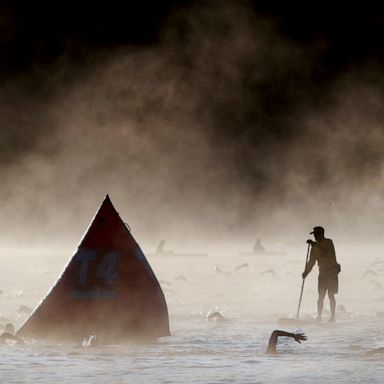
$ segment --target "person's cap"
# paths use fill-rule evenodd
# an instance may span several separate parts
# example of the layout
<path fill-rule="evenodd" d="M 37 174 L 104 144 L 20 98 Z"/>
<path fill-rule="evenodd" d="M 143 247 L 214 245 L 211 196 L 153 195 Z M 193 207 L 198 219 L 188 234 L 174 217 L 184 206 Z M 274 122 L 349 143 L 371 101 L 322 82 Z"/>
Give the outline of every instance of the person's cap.
<path fill-rule="evenodd" d="M 314 227 L 312 232 L 310 232 L 310 234 L 319 233 L 323 233 L 324 235 L 324 228 L 320 226 L 315 226 L 317 227 Z"/>

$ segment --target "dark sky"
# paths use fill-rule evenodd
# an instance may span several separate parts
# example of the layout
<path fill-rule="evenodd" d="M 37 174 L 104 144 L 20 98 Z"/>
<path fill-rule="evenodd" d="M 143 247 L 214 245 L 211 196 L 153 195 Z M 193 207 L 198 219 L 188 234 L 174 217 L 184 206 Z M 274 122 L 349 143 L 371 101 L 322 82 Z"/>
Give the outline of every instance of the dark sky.
<path fill-rule="evenodd" d="M 384 7 L 381 1 L 348 2 L 320 1 L 307 2 L 263 1 L 244 1 L 256 17 L 273 20 L 280 36 L 300 49 L 310 51 L 316 46 L 317 52 L 311 67 L 306 73 L 297 73 L 294 68 L 286 69 L 284 74 L 266 77 L 262 86 L 254 84 L 254 79 L 244 76 L 245 90 L 251 99 L 257 93 L 259 109 L 247 111 L 240 116 L 228 115 L 227 107 L 218 107 L 216 124 L 222 133 L 228 133 L 228 140 L 233 140 L 237 136 L 247 134 L 249 142 L 254 142 L 260 133 L 256 127 L 264 126 L 273 139 L 284 140 L 286 135 L 295 131 L 287 120 L 298 106 L 305 103 L 308 108 L 326 105 L 330 88 L 339 74 L 368 65 L 381 69 L 384 58 L 384 50 L 381 37 L 383 28 Z M 172 0 L 164 1 L 130 1 L 80 2 L 59 0 L 54 2 L 40 1 L 5 1 L 1 3 L 0 36 L 0 76 L 5 80 L 21 77 L 25 92 L 32 92 L 30 97 L 35 97 L 40 91 L 48 95 L 53 91 L 45 80 L 57 71 L 57 65 L 63 58 L 72 65 L 68 78 L 78 71 L 87 71 L 87 65 L 93 65 L 101 56 L 125 47 L 145 48 L 156 47 L 170 15 L 180 10 L 186 13 L 209 4 L 213 9 L 223 3 L 212 1 Z M 184 26 L 179 24 L 179 33 L 182 37 Z M 220 138 L 226 141 L 225 135 Z"/>
<path fill-rule="evenodd" d="M 184 8 L 204 2 L 182 0 L 154 1 L 109 1 L 102 2 L 54 1 L 2 1 L 0 6 L 1 50 L 1 75 L 15 75 L 28 70 L 34 65 L 46 66 L 66 52 L 75 61 L 83 61 L 84 53 L 91 54 L 100 49 L 132 44 L 137 45 L 150 45 L 157 44 L 162 23 L 176 7 Z M 349 2 L 320 1 L 306 2 L 260 1 L 252 1 L 254 12 L 277 19 L 279 28 L 282 34 L 305 46 L 321 38 L 328 46 L 319 65 L 318 76 L 320 80 L 327 77 L 353 63 L 369 60 L 383 61 L 383 46 L 382 41 L 384 9 L 383 3 L 379 1 Z"/>

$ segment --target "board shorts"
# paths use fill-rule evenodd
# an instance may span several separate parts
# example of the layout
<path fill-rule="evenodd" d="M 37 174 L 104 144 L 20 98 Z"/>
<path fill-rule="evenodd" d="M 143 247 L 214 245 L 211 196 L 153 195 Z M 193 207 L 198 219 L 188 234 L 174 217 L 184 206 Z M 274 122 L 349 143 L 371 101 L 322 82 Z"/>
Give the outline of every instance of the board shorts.
<path fill-rule="evenodd" d="M 340 271 L 340 267 L 338 263 L 337 267 L 333 268 L 330 270 L 326 271 L 322 271 L 319 273 L 318 284 L 318 291 L 319 293 L 328 290 L 329 293 L 336 294 L 338 293 L 338 274 Z"/>

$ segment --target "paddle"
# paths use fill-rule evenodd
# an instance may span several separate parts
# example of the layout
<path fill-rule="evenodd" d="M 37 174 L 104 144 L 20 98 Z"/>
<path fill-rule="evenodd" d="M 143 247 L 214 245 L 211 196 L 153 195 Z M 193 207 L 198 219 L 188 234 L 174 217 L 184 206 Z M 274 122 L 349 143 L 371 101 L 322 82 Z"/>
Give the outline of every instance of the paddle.
<path fill-rule="evenodd" d="M 296 319 L 300 318 L 299 317 L 300 308 L 302 299 L 304 285 L 305 281 L 305 277 L 303 277 L 303 279 L 302 283 L 300 296 L 299 301 L 297 312 Z M 305 267 L 306 268 L 308 262 L 309 252 L 311 244 L 308 244 Z"/>

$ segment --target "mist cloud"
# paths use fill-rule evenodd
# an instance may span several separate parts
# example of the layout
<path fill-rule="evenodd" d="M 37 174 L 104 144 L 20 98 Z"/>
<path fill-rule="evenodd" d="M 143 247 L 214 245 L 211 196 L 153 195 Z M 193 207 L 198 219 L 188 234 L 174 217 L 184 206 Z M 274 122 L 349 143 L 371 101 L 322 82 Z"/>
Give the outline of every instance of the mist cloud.
<path fill-rule="evenodd" d="M 325 49 L 324 45 L 298 46 L 277 33 L 275 20 L 254 15 L 247 2 L 224 1 L 218 6 L 208 2 L 175 11 L 164 26 L 159 45 L 143 48 L 125 47 L 98 54 L 83 71 L 63 58 L 56 64 L 54 74 L 36 70 L 33 79 L 41 81 L 36 92 L 27 79 L 18 79 L 3 87 L 1 94 L 2 156 L 2 211 L 7 220 L 1 225 L 4 238 L 44 239 L 48 236 L 77 239 L 105 194 L 109 193 L 119 212 L 137 233 L 151 243 L 165 236 L 180 242 L 207 241 L 211 237 L 218 239 L 246 239 L 258 232 L 267 235 L 275 232 L 276 227 L 285 226 L 293 233 L 319 223 L 333 227 L 359 217 L 359 227 L 372 226 L 378 230 L 382 222 L 377 209 L 381 202 L 383 96 L 383 78 L 372 64 L 351 69 L 320 90 L 315 90 L 314 75 L 317 59 Z"/>

